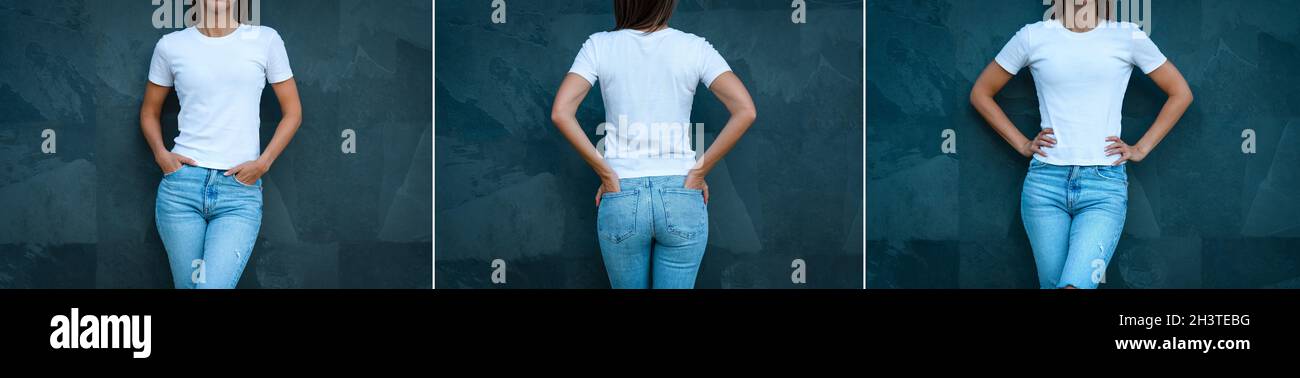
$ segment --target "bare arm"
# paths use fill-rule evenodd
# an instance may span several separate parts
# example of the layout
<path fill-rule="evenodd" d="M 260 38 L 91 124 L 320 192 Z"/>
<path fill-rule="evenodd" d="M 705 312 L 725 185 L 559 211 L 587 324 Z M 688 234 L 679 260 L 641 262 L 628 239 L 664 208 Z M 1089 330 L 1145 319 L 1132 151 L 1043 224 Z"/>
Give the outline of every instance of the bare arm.
<path fill-rule="evenodd" d="M 282 82 L 271 84 L 273 90 L 277 97 L 281 109 L 282 117 L 271 140 L 257 160 L 246 162 L 227 171 L 226 176 L 234 175 L 238 181 L 250 184 L 254 183 L 269 170 L 272 164 L 289 144 L 302 122 L 302 108 L 295 79 L 291 78 Z"/>
<path fill-rule="evenodd" d="M 1126 145 L 1118 136 L 1112 136 L 1106 140 L 1114 142 L 1107 147 L 1107 155 L 1121 155 L 1113 164 L 1118 165 L 1125 161 L 1141 162 L 1168 133 L 1179 120 L 1193 101 L 1193 95 L 1187 82 L 1171 61 L 1167 62 L 1147 75 L 1169 96 L 1167 100 L 1153 123 L 1136 145 Z"/>
<path fill-rule="evenodd" d="M 704 179 L 711 170 L 735 145 L 743 135 L 756 120 L 756 108 L 748 91 L 739 78 L 732 72 L 728 71 L 717 77 L 711 84 L 710 89 L 729 111 L 731 115 L 727 123 L 709 148 L 705 151 L 687 176 L 685 187 L 704 190 L 704 200 L 707 204 L 709 195 L 707 184 Z"/>
<path fill-rule="evenodd" d="M 1037 154 L 1041 156 L 1048 156 L 1040 147 L 1052 147 L 1055 143 L 1051 129 L 1044 129 L 1032 141 L 1023 135 L 1019 131 L 1006 115 L 993 98 L 1014 76 L 995 62 L 991 62 L 984 70 L 978 78 L 973 87 L 970 96 L 970 102 L 991 127 L 1009 144 L 1021 155 L 1027 157 Z"/>
<path fill-rule="evenodd" d="M 616 192 L 620 191 L 618 176 L 596 149 L 584 133 L 576 117 L 576 111 L 583 100 L 591 89 L 591 83 L 577 74 L 569 73 L 564 78 L 554 100 L 551 119 L 555 126 L 591 167 L 600 178 L 603 183 L 597 192 L 595 202 L 598 207 L 602 196 L 605 192 Z"/>
<path fill-rule="evenodd" d="M 146 88 L 139 115 L 141 131 L 155 158 L 156 162 L 164 174 L 169 174 L 179 170 L 182 164 L 196 164 L 193 160 L 187 157 L 172 153 L 166 149 L 162 136 L 161 127 L 161 110 L 171 88 L 148 82 Z"/>

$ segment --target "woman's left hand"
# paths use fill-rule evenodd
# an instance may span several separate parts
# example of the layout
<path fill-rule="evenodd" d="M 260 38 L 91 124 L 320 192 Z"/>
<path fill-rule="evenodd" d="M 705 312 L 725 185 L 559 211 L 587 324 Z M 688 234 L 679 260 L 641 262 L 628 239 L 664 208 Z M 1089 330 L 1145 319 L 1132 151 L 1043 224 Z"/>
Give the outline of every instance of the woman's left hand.
<path fill-rule="evenodd" d="M 223 174 L 226 176 L 234 176 L 236 180 L 247 185 L 254 185 L 259 178 L 269 170 L 269 164 L 258 160 L 246 162 L 228 170 Z"/>
<path fill-rule="evenodd" d="M 704 179 L 703 175 L 692 172 L 687 174 L 684 184 L 684 188 L 700 190 L 702 191 L 704 203 L 707 204 L 709 197 L 709 193 L 708 186 Z"/>
<path fill-rule="evenodd" d="M 1134 146 L 1128 145 L 1116 136 L 1109 136 L 1106 141 L 1114 142 L 1106 147 L 1106 156 L 1119 155 L 1119 159 L 1112 163 L 1112 165 L 1119 165 L 1126 161 L 1139 162 L 1143 160 L 1148 153 L 1138 146 Z"/>

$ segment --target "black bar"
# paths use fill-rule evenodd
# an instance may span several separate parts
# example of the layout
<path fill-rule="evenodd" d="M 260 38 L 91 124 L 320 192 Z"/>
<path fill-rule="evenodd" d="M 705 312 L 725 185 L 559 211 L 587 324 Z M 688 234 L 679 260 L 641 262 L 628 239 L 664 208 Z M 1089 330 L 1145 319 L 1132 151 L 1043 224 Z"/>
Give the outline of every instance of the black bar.
<path fill-rule="evenodd" d="M 0 326 L 5 354 L 23 361 L 36 359 L 132 361 L 130 349 L 51 349 L 51 318 L 77 308 L 80 315 L 151 315 L 151 361 L 188 360 L 197 356 L 237 355 L 245 361 L 406 359 L 523 353 L 565 353 L 562 344 L 576 343 L 585 351 L 613 353 L 609 345 L 619 345 L 620 351 L 677 349 L 782 352 L 832 351 L 881 356 L 923 352 L 938 355 L 1094 355 L 1128 357 L 1194 357 L 1224 358 L 1295 353 L 1299 291 L 1230 290 L 1082 291 L 913 290 L 909 291 L 844 290 L 834 291 L 783 290 L 663 292 L 508 290 L 494 291 L 412 290 L 370 291 L 361 290 L 213 291 L 116 290 L 86 291 L 0 291 Z M 1117 350 L 1114 341 L 1132 339 L 1246 340 L 1249 350 Z M 1119 325 L 1120 315 L 1139 317 L 1235 315 L 1238 324 L 1134 326 Z"/>

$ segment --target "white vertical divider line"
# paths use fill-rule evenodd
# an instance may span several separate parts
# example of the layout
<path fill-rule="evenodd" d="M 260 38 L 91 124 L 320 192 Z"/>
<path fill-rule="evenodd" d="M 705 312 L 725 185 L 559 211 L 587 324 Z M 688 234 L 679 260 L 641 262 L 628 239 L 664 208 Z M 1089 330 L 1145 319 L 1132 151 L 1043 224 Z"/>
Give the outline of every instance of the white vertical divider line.
<path fill-rule="evenodd" d="M 431 0 L 431 31 L 432 35 L 431 42 L 432 63 L 431 68 L 432 72 L 431 77 L 431 93 L 433 101 L 431 108 L 431 129 L 430 138 L 432 139 L 430 144 L 433 151 L 431 155 L 432 162 L 431 167 L 431 204 L 431 252 L 431 289 L 436 290 L 436 194 L 436 103 L 437 103 L 436 92 L 436 3 Z"/>
<path fill-rule="evenodd" d="M 862 243 L 863 248 L 862 261 L 862 289 L 867 289 L 867 271 L 866 222 L 868 218 L 866 212 L 866 206 L 867 202 L 866 197 L 866 143 L 866 99 L 865 80 L 866 76 L 865 65 L 867 64 L 865 43 L 866 41 L 866 5 L 864 1 L 862 11 L 862 52 L 863 71 L 862 96 L 863 105 L 862 122 L 862 141 L 863 145 L 862 156 L 862 207 L 863 225 Z"/>

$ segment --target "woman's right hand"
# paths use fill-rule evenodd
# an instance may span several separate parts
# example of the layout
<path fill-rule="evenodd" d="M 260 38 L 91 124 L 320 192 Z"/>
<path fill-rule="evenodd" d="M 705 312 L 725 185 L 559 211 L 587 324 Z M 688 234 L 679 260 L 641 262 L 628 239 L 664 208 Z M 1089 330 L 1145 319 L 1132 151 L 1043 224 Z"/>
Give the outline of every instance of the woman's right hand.
<path fill-rule="evenodd" d="M 197 163 L 192 159 L 185 156 L 168 151 L 166 151 L 155 155 L 156 162 L 165 176 L 180 170 L 182 165 L 194 165 Z"/>
<path fill-rule="evenodd" d="M 603 194 L 608 193 L 615 193 L 620 191 L 619 179 L 616 177 L 608 179 L 602 179 L 602 185 L 598 188 L 595 199 L 596 206 L 599 207 Z"/>
<path fill-rule="evenodd" d="M 1041 131 L 1033 140 L 1031 140 L 1020 147 L 1018 152 L 1025 157 L 1032 157 L 1033 153 L 1045 157 L 1048 155 L 1041 149 L 1044 147 L 1054 147 L 1056 142 L 1053 129 L 1047 128 Z"/>

